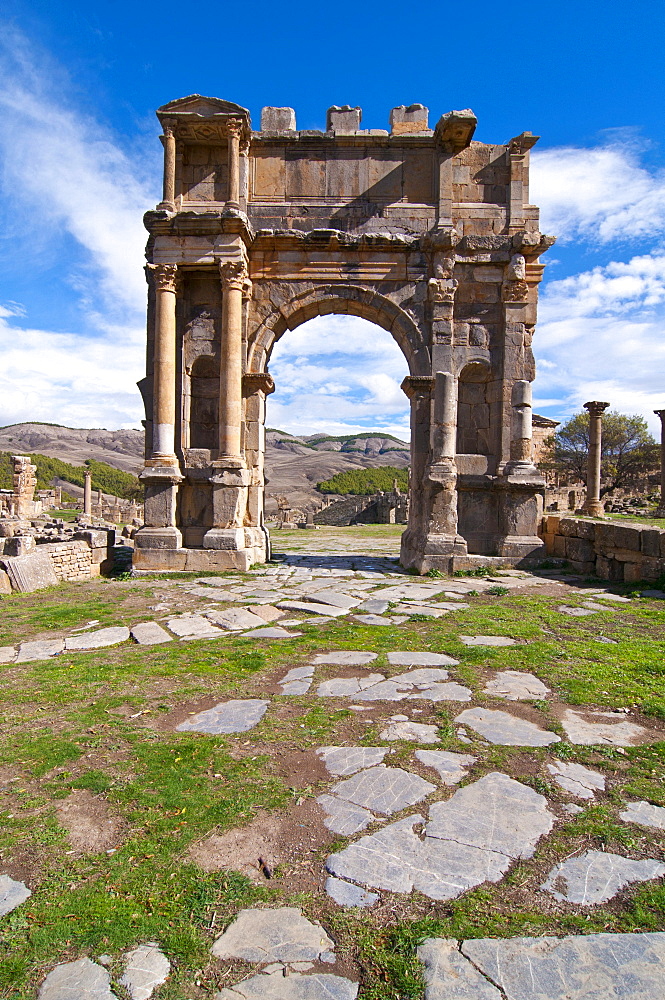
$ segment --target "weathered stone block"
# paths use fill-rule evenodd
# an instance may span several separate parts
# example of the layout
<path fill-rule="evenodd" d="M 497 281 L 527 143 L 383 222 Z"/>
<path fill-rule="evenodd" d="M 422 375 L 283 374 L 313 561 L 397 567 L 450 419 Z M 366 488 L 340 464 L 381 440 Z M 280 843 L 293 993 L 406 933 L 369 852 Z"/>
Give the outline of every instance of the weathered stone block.
<path fill-rule="evenodd" d="M 596 540 L 598 549 L 624 549 L 634 551 L 640 551 L 640 539 L 642 527 L 638 525 L 632 526 L 626 526 L 611 522 L 596 524 Z"/>
<path fill-rule="evenodd" d="M 593 563 L 595 560 L 595 552 L 593 543 L 578 537 L 566 537 L 566 555 L 571 561 Z"/>
<path fill-rule="evenodd" d="M 413 104 L 409 106 L 401 106 L 391 109 L 390 114 L 390 123 L 391 133 L 395 135 L 426 131 L 428 130 L 428 118 L 429 110 L 421 104 Z"/>
<path fill-rule="evenodd" d="M 333 106 L 328 109 L 327 114 L 327 131 L 332 131 L 338 134 L 353 134 L 357 132 L 360 126 L 360 122 L 362 117 L 362 111 L 360 107 L 347 106 Z"/>
<path fill-rule="evenodd" d="M 665 533 L 657 528 L 650 528 L 646 527 L 642 530 L 640 538 L 641 550 L 644 555 L 657 558 L 660 554 L 661 536 L 665 537 Z"/>
<path fill-rule="evenodd" d="M 296 131 L 296 117 L 294 109 L 287 107 L 264 107 L 261 111 L 261 131 Z"/>
<path fill-rule="evenodd" d="M 558 533 L 559 525 L 561 519 L 560 515 L 549 514 L 544 519 L 546 533 L 556 534 Z"/>
<path fill-rule="evenodd" d="M 564 536 L 558 535 L 554 535 L 554 554 L 556 557 L 565 558 L 567 557 L 566 544 L 567 540 Z"/>

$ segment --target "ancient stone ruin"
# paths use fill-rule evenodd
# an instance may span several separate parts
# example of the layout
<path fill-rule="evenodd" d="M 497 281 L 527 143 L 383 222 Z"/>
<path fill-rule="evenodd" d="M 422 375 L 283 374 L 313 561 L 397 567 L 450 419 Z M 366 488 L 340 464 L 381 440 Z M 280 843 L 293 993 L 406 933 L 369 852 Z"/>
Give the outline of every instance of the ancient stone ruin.
<path fill-rule="evenodd" d="M 554 241 L 538 232 L 538 209 L 528 202 L 529 152 L 537 138 L 527 131 L 502 144 L 472 142 L 476 119 L 470 110 L 448 112 L 430 129 L 427 109 L 418 104 L 390 111 L 391 130 L 362 129 L 360 108 L 330 107 L 325 131 L 298 131 L 292 108 L 263 108 L 260 131 L 252 131 L 249 113 L 236 103 L 195 95 L 170 102 L 158 110 L 164 149 L 164 200 L 144 218 L 149 232 L 147 376 L 140 384 L 146 408 L 145 525 L 136 535 L 135 566 L 141 570 L 243 569 L 266 558 L 263 461 L 265 400 L 274 387 L 267 363 L 278 338 L 314 316 L 339 313 L 364 317 L 389 331 L 402 349 L 411 371 L 402 386 L 412 405 L 411 480 L 408 524 L 402 539 L 402 563 L 423 573 L 434 567 L 446 572 L 469 565 L 476 553 L 518 563 L 543 551 L 538 532 L 545 483 L 532 462 L 531 383 L 535 375 L 532 348 L 538 287 L 544 269 L 539 257 Z"/>

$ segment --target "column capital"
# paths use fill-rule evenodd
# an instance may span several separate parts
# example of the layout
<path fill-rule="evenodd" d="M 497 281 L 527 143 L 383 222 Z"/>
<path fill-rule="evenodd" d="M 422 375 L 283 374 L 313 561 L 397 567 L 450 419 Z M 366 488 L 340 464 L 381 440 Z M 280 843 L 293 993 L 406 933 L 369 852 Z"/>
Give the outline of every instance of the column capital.
<path fill-rule="evenodd" d="M 220 261 L 219 268 L 221 281 L 224 291 L 235 290 L 244 291 L 246 285 L 249 281 L 249 275 L 246 261 L 242 260 Z"/>
<path fill-rule="evenodd" d="M 275 390 L 275 384 L 271 375 L 265 371 L 261 373 L 245 373 L 242 377 L 243 396 L 250 396 L 256 393 L 262 392 L 266 395 L 273 393 Z"/>
<path fill-rule="evenodd" d="M 243 132 L 243 123 L 237 119 L 228 119 L 226 126 L 227 134 L 229 138 L 240 139 Z"/>
<path fill-rule="evenodd" d="M 400 387 L 410 400 L 418 395 L 430 397 L 435 385 L 435 378 L 432 376 L 407 376 L 402 382 Z"/>
<path fill-rule="evenodd" d="M 171 138 L 175 138 L 176 130 L 176 121 L 173 119 L 167 119 L 162 121 L 162 128 L 164 137 Z"/>
<path fill-rule="evenodd" d="M 589 401 L 582 405 L 589 411 L 590 416 L 602 416 L 603 412 L 610 406 L 610 402 L 593 401 Z"/>
<path fill-rule="evenodd" d="M 145 267 L 146 278 L 149 283 L 153 282 L 157 290 L 163 291 L 176 292 L 176 285 L 179 277 L 177 264 L 147 264 Z"/>

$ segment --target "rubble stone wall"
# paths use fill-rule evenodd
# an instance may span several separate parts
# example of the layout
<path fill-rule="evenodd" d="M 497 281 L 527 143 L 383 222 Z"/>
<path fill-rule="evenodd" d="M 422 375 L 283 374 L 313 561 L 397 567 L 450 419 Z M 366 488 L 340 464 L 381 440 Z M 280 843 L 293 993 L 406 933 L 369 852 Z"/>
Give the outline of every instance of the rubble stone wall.
<path fill-rule="evenodd" d="M 541 536 L 545 543 L 548 555 L 568 560 L 576 572 L 585 573 L 616 582 L 631 582 L 641 580 L 658 580 L 665 572 L 665 530 L 650 526 L 608 520 L 598 521 L 555 515 L 548 515 L 543 518 Z"/>
<path fill-rule="evenodd" d="M 94 565 L 92 558 L 93 553 L 91 548 L 83 539 L 65 542 L 49 543 L 39 546 L 40 550 L 46 552 L 52 564 L 55 574 L 59 581 L 72 581 L 85 580 L 99 574 L 99 565 Z"/>

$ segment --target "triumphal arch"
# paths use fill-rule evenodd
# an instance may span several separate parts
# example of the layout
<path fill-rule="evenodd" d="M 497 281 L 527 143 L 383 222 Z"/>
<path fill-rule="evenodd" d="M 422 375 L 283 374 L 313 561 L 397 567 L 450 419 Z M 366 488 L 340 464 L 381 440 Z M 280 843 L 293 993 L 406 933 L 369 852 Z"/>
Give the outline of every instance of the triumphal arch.
<path fill-rule="evenodd" d="M 233 102 L 194 95 L 165 104 L 157 113 L 163 130 L 164 182 L 162 202 L 146 214 L 148 298 L 147 376 L 140 384 L 146 408 L 145 525 L 136 535 L 135 567 L 146 570 L 243 569 L 266 558 L 267 537 L 264 522 L 264 402 L 275 386 L 267 368 L 275 341 L 312 317 L 333 313 L 361 316 L 390 331 L 404 353 L 410 373 L 402 385 L 411 405 L 410 516 L 402 541 L 402 564 L 420 570 L 465 568 L 473 554 L 493 555 L 515 564 L 542 551 L 537 529 L 545 484 L 531 461 L 531 387 L 535 372 L 531 346 L 536 320 L 537 289 L 544 269 L 538 258 L 554 241 L 539 232 L 537 208 L 528 203 L 529 151 L 538 138 L 526 131 L 504 144 L 474 142 L 475 117 L 470 110 L 449 111 L 431 129 L 427 109 L 418 104 L 390 111 L 390 130 L 362 129 L 360 108 L 330 107 L 325 131 L 298 130 L 292 108 L 263 108 L 260 131 L 253 131 L 248 111 Z"/>

